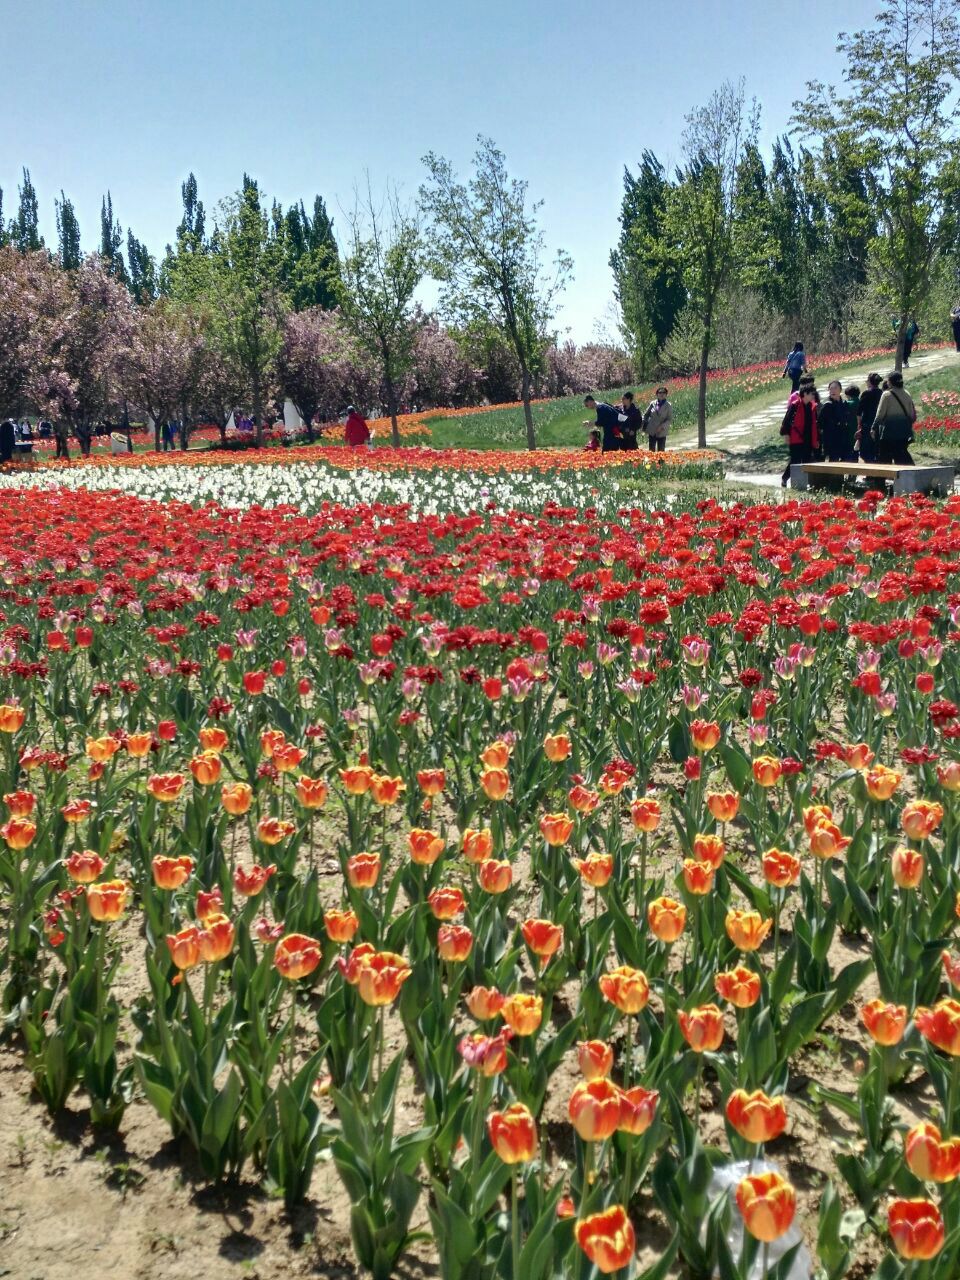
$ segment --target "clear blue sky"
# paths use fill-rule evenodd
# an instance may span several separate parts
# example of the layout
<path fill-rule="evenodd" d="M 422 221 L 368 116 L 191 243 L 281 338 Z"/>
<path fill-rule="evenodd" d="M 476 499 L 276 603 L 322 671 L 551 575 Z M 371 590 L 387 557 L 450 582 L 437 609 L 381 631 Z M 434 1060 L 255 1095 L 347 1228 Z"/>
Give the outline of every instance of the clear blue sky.
<path fill-rule="evenodd" d="M 351 203 L 353 184 L 369 168 L 374 185 L 387 178 L 412 198 L 422 177 L 421 156 L 432 148 L 465 169 L 478 132 L 491 135 L 543 205 L 547 241 L 572 253 L 576 276 L 566 295 L 560 322 L 578 341 L 589 339 L 613 297 L 607 257 L 616 239 L 623 166 L 651 147 L 665 162 L 675 161 L 684 115 L 726 77 L 742 77 L 762 105 L 765 144 L 788 124 L 791 103 L 810 76 L 839 79 L 836 32 L 871 24 L 878 0 L 742 0 L 729 4 L 700 0 L 307 0 L 29 0 L 0 0 L 7 77 L 0 114 L 0 178 L 7 217 L 15 211 L 21 166 L 28 165 L 40 199 L 43 234 L 56 244 L 53 200 L 62 187 L 77 207 L 85 248 L 96 247 L 101 196 L 110 187 L 116 216 L 159 254 L 180 218 L 180 182 L 193 169 L 207 210 L 239 185 L 245 169 L 284 204 L 322 193 L 333 216 Z"/>

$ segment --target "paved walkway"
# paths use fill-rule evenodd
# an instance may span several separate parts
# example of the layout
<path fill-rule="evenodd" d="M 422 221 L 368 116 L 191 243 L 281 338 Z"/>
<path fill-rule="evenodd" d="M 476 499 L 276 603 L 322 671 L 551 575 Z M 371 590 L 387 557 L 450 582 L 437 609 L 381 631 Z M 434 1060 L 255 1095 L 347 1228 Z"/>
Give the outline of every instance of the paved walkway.
<path fill-rule="evenodd" d="M 707 423 L 707 447 L 719 448 L 733 455 L 749 452 L 758 440 L 768 436 L 771 428 L 781 423 L 789 393 L 778 392 L 767 404 L 755 409 L 751 414 L 713 431 Z M 905 381 L 908 390 L 911 376 L 927 374 L 960 363 L 960 354 L 953 350 L 939 349 L 915 356 L 906 372 Z M 840 374 L 841 379 L 845 382 L 858 376 L 858 370 L 852 369 Z M 822 398 L 827 398 L 829 377 L 818 386 Z M 762 479 L 728 474 L 730 480 L 740 479 L 754 483 Z M 676 445 L 680 449 L 697 447 L 695 442 Z M 882 372 L 884 367 L 882 362 L 875 361 L 874 365 Z"/>

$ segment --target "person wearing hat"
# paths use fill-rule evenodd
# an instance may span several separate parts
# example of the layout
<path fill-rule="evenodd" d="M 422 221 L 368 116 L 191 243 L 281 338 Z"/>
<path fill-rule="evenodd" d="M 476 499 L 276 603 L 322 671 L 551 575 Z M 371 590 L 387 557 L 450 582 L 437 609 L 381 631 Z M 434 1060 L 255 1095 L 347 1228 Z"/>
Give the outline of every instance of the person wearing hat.
<path fill-rule="evenodd" d="M 352 448 L 360 448 L 365 446 L 371 438 L 370 430 L 364 418 L 352 404 L 347 408 L 347 416 L 345 424 L 345 443 Z"/>
<path fill-rule="evenodd" d="M 913 427 L 917 419 L 917 413 L 913 400 L 905 390 L 901 373 L 894 371 L 887 375 L 887 388 L 882 392 L 873 423 L 874 432 L 877 440 L 878 462 L 884 464 L 915 465 L 907 447 L 914 441 Z"/>

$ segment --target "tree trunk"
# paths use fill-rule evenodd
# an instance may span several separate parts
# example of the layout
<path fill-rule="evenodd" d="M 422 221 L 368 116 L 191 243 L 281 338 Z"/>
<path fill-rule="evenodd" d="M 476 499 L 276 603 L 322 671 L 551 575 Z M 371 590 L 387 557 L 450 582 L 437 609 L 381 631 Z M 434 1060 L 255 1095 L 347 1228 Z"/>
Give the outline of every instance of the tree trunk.
<path fill-rule="evenodd" d="M 263 446 L 263 415 L 262 392 L 259 377 L 253 382 L 253 408 L 256 427 L 256 444 L 258 448 Z"/>
<path fill-rule="evenodd" d="M 385 385 L 387 393 L 388 411 L 391 422 L 391 436 L 393 447 L 398 448 L 400 444 L 400 439 L 397 415 L 397 404 L 394 383 L 390 374 L 385 374 Z"/>
<path fill-rule="evenodd" d="M 161 418 L 158 416 L 154 418 L 154 449 L 157 453 L 161 451 L 161 435 L 162 427 Z"/>
<path fill-rule="evenodd" d="M 187 451 L 189 430 L 187 416 L 188 409 L 185 401 L 181 401 L 181 408 L 180 427 L 179 431 L 181 451 Z"/>
<path fill-rule="evenodd" d="M 528 450 L 536 450 L 536 438 L 531 406 L 531 379 L 529 371 L 524 363 L 522 367 L 522 396 L 526 429 L 527 444 Z"/>
<path fill-rule="evenodd" d="M 699 369 L 698 410 L 697 418 L 698 434 L 698 448 L 705 449 L 707 444 L 706 429 L 706 407 L 707 373 L 711 339 L 711 326 L 709 318 L 705 323 L 704 327 Z"/>

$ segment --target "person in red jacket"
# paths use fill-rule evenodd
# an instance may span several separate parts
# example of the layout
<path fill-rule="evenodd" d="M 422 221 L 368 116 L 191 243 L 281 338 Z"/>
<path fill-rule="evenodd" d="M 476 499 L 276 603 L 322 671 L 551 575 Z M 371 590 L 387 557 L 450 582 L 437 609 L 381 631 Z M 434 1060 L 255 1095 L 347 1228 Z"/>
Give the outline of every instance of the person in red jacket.
<path fill-rule="evenodd" d="M 345 425 L 345 441 L 348 446 L 354 448 L 364 447 L 371 438 L 370 430 L 365 420 L 353 405 L 348 407 Z"/>
<path fill-rule="evenodd" d="M 799 397 L 795 400 L 792 396 L 781 426 L 780 434 L 787 437 L 789 449 L 789 460 L 781 478 L 781 486 L 785 488 L 790 477 L 791 465 L 810 462 L 819 451 L 819 437 L 816 406 L 816 388 L 805 384 Z"/>

